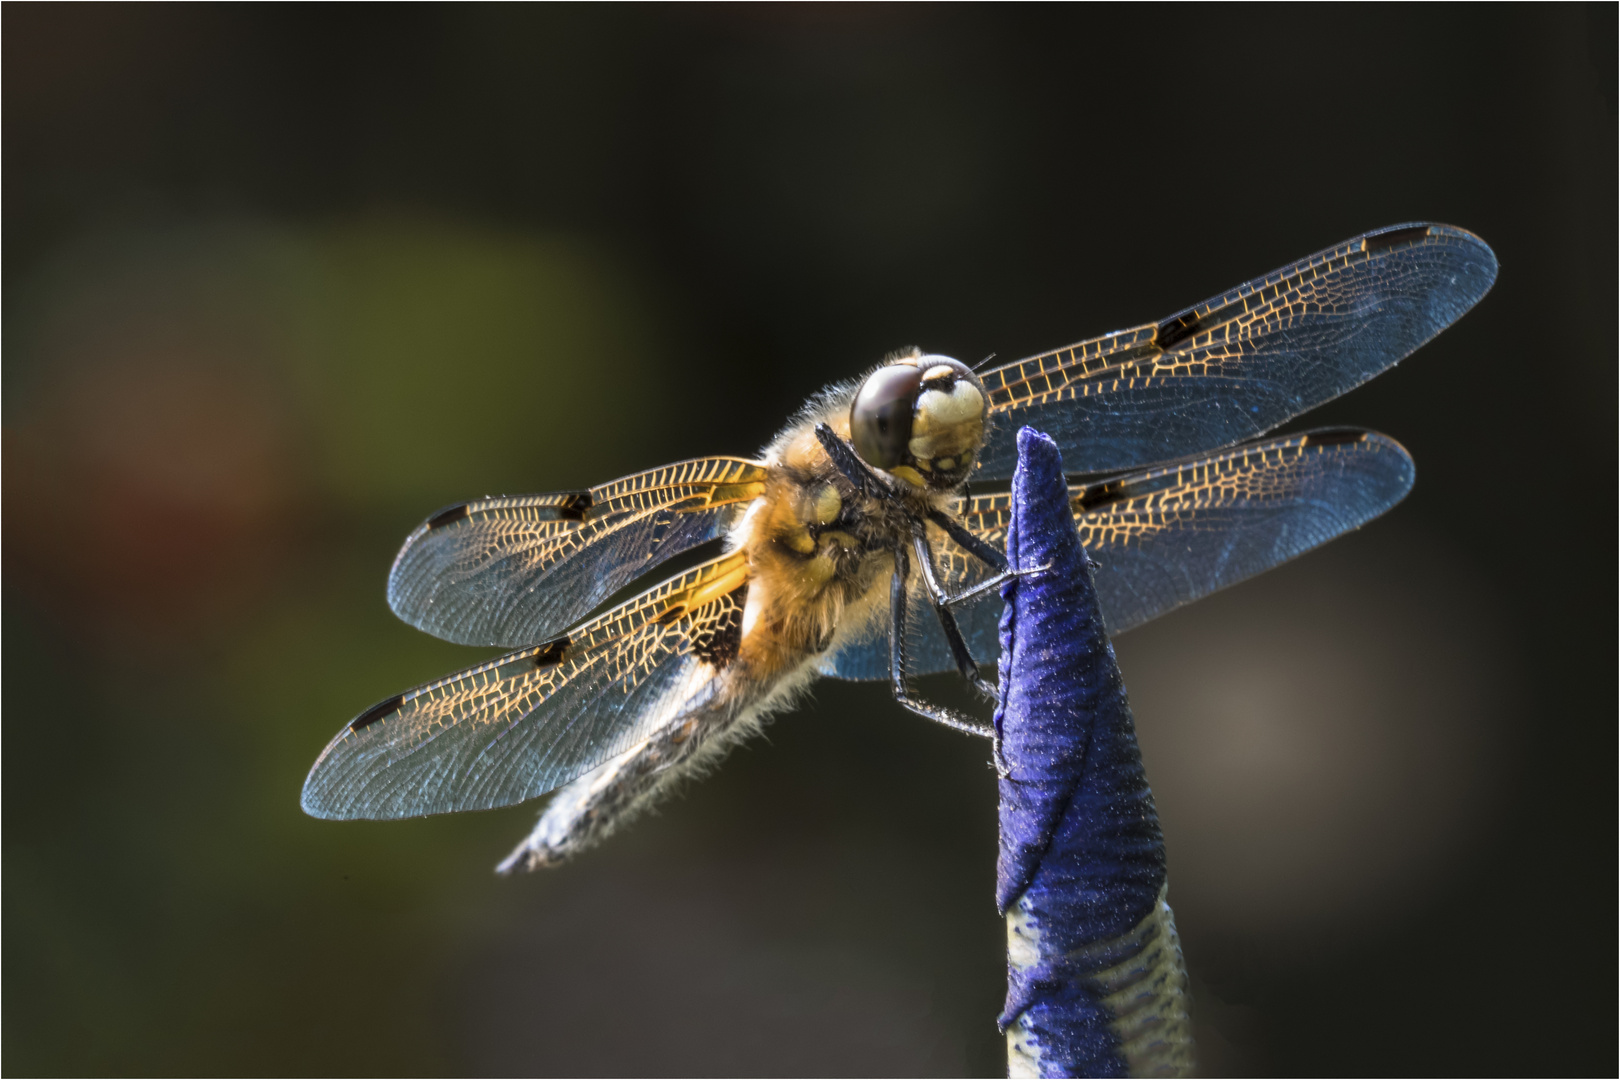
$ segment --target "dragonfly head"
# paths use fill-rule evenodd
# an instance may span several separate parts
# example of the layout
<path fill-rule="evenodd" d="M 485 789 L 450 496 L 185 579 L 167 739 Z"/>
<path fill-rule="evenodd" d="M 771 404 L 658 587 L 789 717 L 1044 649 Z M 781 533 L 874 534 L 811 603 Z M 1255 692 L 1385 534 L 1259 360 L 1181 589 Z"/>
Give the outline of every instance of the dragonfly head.
<path fill-rule="evenodd" d="M 873 371 L 860 386 L 851 405 L 850 430 L 855 449 L 866 463 L 900 477 L 915 486 L 951 491 L 965 480 L 983 443 L 988 402 L 983 385 L 969 367 L 954 359 L 939 355 L 917 355 L 898 359 Z"/>

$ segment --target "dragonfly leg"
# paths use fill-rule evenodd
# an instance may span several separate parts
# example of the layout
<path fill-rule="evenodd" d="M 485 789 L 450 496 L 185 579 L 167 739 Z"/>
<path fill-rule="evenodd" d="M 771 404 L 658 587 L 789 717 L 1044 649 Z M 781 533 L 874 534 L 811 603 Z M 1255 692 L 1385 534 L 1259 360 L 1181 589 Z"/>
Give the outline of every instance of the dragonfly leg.
<path fill-rule="evenodd" d="M 943 530 L 960 546 L 999 573 L 1008 572 L 1009 564 L 1005 555 L 999 550 L 974 534 L 950 516 L 938 510 L 930 509 L 928 513 L 928 519 Z"/>
<path fill-rule="evenodd" d="M 947 597 L 935 574 L 932 555 L 925 533 L 919 524 L 913 536 L 913 546 L 935 614 L 946 636 L 959 672 L 977 691 L 993 699 L 997 694 L 996 686 L 981 676 L 978 663 L 972 655 L 950 606 L 957 598 Z"/>
<path fill-rule="evenodd" d="M 977 678 L 977 663 L 971 657 L 951 608 L 999 587 L 1008 580 L 1040 574 L 1050 569 L 1050 565 L 1021 569 L 1009 569 L 956 594 L 948 593 L 938 578 L 933 564 L 932 551 L 920 524 L 913 536 L 913 544 L 934 609 L 951 644 L 958 666 L 966 677 L 982 690 L 993 685 Z"/>
<path fill-rule="evenodd" d="M 1050 564 L 1038 567 L 1019 569 L 1008 569 L 956 594 L 946 594 L 941 591 L 937 594 L 937 602 L 942 605 L 958 605 L 999 587 L 1007 581 L 1023 577 L 1041 574 L 1050 569 Z"/>
<path fill-rule="evenodd" d="M 895 549 L 895 572 L 891 582 L 891 672 L 892 690 L 896 701 L 911 712 L 956 730 L 971 734 L 994 738 L 994 729 L 950 710 L 912 697 L 906 684 L 906 667 L 905 640 L 908 599 L 906 584 L 908 556 L 903 545 Z M 977 670 L 958 631 L 953 642 L 953 652 L 959 643 L 962 651 L 958 659 L 959 665 L 963 655 L 977 677 Z"/>
<path fill-rule="evenodd" d="M 825 423 L 820 423 L 813 431 L 834 465 L 859 492 L 874 497 L 890 500 L 897 498 L 896 492 L 860 459 L 859 455 Z"/>

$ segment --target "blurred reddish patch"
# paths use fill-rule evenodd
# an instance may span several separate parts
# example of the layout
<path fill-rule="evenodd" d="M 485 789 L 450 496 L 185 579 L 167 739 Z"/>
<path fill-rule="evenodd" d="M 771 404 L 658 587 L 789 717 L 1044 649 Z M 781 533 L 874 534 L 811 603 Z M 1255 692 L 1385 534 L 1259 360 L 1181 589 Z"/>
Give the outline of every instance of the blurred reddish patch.
<path fill-rule="evenodd" d="M 169 349 L 71 368 L 34 396 L 24 416 L 4 431 L 5 580 L 63 625 L 99 639 L 129 635 L 188 640 L 205 634 L 259 599 L 289 541 L 297 486 L 289 419 L 272 388 L 250 371 L 196 350 Z"/>

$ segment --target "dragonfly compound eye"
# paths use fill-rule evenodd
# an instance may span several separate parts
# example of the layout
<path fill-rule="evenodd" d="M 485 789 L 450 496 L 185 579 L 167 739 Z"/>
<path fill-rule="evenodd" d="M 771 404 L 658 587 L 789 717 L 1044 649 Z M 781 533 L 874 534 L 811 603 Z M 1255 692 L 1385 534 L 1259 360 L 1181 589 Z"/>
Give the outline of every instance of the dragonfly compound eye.
<path fill-rule="evenodd" d="M 952 488 L 966 477 L 983 442 L 988 403 L 982 384 L 969 368 L 957 361 L 944 356 L 923 356 L 916 361 L 923 374 L 907 448 L 912 464 L 928 477 L 932 487 Z"/>
<path fill-rule="evenodd" d="M 881 367 L 866 378 L 852 403 L 850 418 L 851 435 L 856 451 L 866 463 L 888 471 L 908 461 L 914 410 L 924 371 L 911 360 Z"/>

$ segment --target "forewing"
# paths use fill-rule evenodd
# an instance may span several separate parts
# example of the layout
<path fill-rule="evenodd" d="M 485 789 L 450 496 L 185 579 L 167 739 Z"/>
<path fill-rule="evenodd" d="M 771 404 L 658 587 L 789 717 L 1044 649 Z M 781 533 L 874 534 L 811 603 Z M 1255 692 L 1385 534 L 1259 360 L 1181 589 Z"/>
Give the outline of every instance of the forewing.
<path fill-rule="evenodd" d="M 554 641 L 515 652 L 417 688 L 368 709 L 337 734 L 318 759 L 303 788 L 303 809 L 316 817 L 382 819 L 505 806 L 547 793 L 628 749 L 659 729 L 710 709 L 727 708 L 735 700 L 725 673 L 737 650 L 748 574 L 741 553 L 732 553 L 676 576 Z"/>
<path fill-rule="evenodd" d="M 405 542 L 390 572 L 387 599 L 401 619 L 436 636 L 459 643 L 513 647 L 543 642 L 557 635 L 657 563 L 722 534 L 740 507 L 763 492 L 765 466 L 742 458 L 714 457 L 691 460 L 630 476 L 586 491 L 485 499 L 446 508 L 418 527 Z"/>
<path fill-rule="evenodd" d="M 1204 459 L 1168 465 L 1070 489 L 1070 502 L 1083 544 L 1096 567 L 1095 584 L 1106 625 L 1113 635 L 1278 565 L 1378 517 L 1407 494 L 1413 481 L 1413 462 L 1400 445 L 1384 436 L 1356 429 L 1329 429 L 1243 445 Z M 911 669 L 916 675 L 955 669 L 951 654 L 933 616 L 915 587 L 911 609 Z M 987 664 L 999 654 L 1000 597 L 993 592 L 955 610 L 975 658 Z M 887 678 L 887 640 L 874 636 L 851 645 L 822 664 L 824 673 L 850 679 Z M 962 523 L 991 544 L 1004 547 L 1010 494 L 973 497 L 961 511 Z M 933 537 L 942 575 L 956 591 L 984 578 L 991 572 L 940 533 Z"/>
<path fill-rule="evenodd" d="M 982 376 L 990 398 L 991 428 L 975 479 L 1010 478 L 1016 461 L 1016 430 L 1031 424 L 1055 438 L 1072 470 L 1082 472 L 1125 470 L 1208 451 L 1255 437 L 1381 373 L 1438 334 L 1473 306 L 1493 284 L 1498 266 L 1491 249 L 1473 234 L 1450 226 L 1419 223 L 1377 230 L 1297 262 L 1176 315 L 993 369 Z"/>

